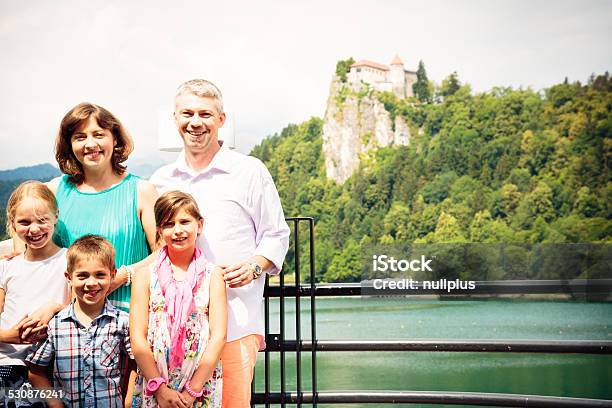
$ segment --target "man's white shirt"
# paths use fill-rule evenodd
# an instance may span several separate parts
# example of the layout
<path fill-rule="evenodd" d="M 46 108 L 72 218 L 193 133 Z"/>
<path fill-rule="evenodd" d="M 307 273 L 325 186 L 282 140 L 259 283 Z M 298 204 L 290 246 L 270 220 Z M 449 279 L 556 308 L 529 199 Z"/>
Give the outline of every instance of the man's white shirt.
<path fill-rule="evenodd" d="M 255 255 L 260 255 L 271 261 L 274 265 L 266 271 L 271 274 L 279 273 L 288 248 L 289 233 L 278 194 L 272 178 L 266 167 L 259 159 L 221 148 L 207 167 L 196 173 L 186 164 L 184 150 L 175 162 L 158 169 L 149 180 L 160 194 L 173 190 L 178 190 L 191 194 L 196 200 L 204 220 L 203 232 L 198 243 L 207 259 L 220 266 L 228 266 L 248 259 Z M 264 335 L 263 294 L 265 280 L 263 276 L 240 288 L 228 288 L 228 325 L 227 342 L 252 334 Z"/>

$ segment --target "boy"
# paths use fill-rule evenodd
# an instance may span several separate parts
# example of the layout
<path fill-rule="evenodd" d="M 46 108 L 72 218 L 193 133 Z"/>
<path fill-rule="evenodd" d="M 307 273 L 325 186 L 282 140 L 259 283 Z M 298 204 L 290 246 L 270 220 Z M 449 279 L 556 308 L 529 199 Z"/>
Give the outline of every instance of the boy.
<path fill-rule="evenodd" d="M 72 303 L 57 314 L 49 323 L 48 336 L 27 359 L 30 369 L 30 381 L 35 388 L 50 388 L 51 384 L 47 376 L 47 367 L 52 365 L 54 386 L 64 391 L 63 401 L 68 406 L 91 407 L 123 407 L 122 394 L 125 390 L 122 374 L 125 370 L 126 355 L 133 359 L 130 345 L 128 325 L 129 319 L 128 314 L 115 308 L 105 299 L 116 272 L 114 261 L 115 255 L 114 249 L 108 241 L 100 236 L 87 235 L 73 242 L 67 252 L 67 270 L 65 274 L 72 287 L 74 299 Z M 57 400 L 48 400 L 49 407 L 63 407 L 62 403 Z"/>

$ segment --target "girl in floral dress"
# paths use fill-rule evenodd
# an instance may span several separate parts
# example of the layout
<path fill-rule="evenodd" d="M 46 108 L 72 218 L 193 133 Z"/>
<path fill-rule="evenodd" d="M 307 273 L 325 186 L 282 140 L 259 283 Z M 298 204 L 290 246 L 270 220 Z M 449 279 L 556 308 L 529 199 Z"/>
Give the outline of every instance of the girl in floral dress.
<path fill-rule="evenodd" d="M 136 383 L 131 407 L 221 407 L 222 382 L 219 358 L 225 342 L 227 319 L 226 292 L 220 268 L 208 262 L 196 246 L 197 239 L 202 230 L 203 221 L 196 203 L 190 195 L 177 191 L 171 191 L 161 196 L 155 204 L 154 210 L 158 234 L 165 246 L 160 249 L 156 263 L 137 271 L 132 287 L 130 322 L 131 342 L 138 369 Z"/>

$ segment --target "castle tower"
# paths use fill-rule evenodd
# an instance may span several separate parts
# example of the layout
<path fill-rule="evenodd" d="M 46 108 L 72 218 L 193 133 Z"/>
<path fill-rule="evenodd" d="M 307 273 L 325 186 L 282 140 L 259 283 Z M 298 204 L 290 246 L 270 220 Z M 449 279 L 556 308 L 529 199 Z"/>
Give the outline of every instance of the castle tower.
<path fill-rule="evenodd" d="M 397 54 L 392 61 L 390 65 L 390 75 L 389 79 L 392 84 L 392 88 L 393 92 L 396 96 L 400 98 L 404 98 L 408 96 L 406 90 L 406 75 L 403 62 Z"/>

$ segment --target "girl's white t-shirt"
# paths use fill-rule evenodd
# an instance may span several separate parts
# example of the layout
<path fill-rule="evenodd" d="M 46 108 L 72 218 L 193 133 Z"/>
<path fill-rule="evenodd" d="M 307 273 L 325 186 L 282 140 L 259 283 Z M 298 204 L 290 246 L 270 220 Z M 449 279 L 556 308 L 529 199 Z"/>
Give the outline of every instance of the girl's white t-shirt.
<path fill-rule="evenodd" d="M 62 248 L 54 255 L 42 261 L 27 261 L 22 254 L 10 260 L 0 260 L 0 288 L 5 290 L 5 298 L 4 307 L 0 317 L 0 329 L 6 329 L 11 328 L 27 314 L 31 313 L 50 302 L 64 303 L 70 297 L 70 288 L 67 280 L 64 275 L 66 268 L 66 249 Z M 24 360 L 32 345 L 27 345 L 0 343 L 0 365 L 25 365 Z"/>

